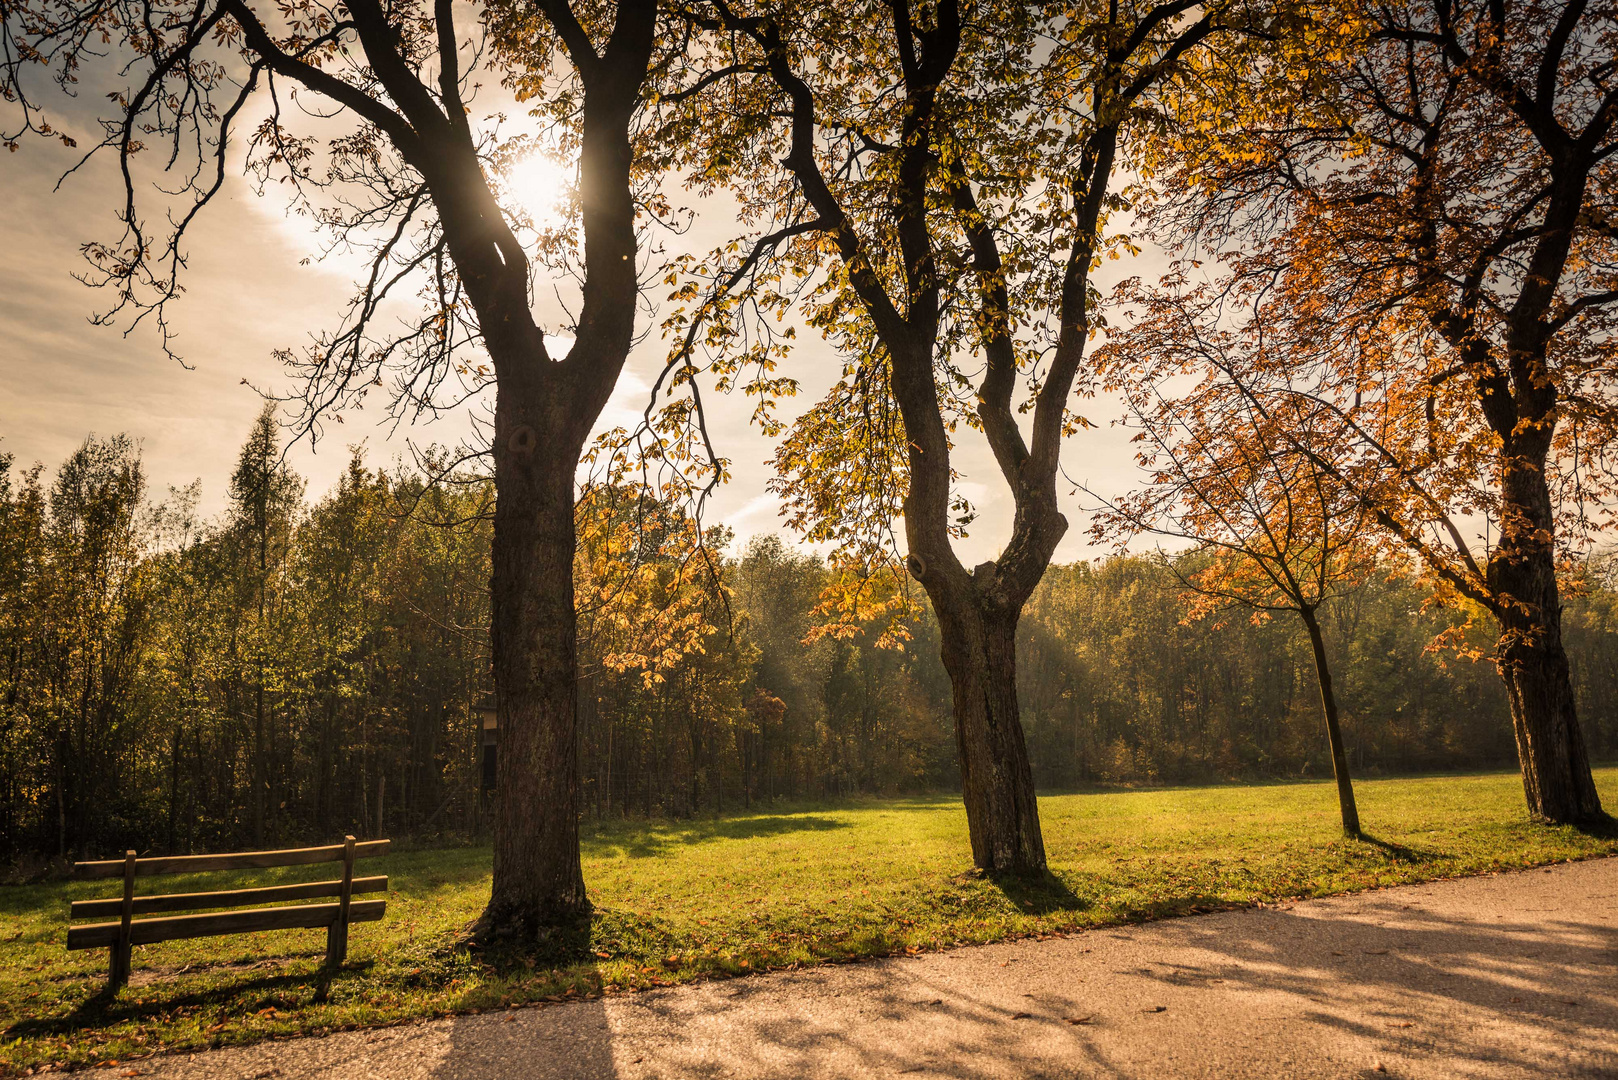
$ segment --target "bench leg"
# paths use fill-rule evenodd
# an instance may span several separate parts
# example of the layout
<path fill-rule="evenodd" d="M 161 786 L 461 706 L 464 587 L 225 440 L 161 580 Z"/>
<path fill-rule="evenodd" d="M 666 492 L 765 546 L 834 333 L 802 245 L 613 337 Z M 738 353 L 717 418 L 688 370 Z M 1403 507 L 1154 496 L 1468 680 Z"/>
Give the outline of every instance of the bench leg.
<path fill-rule="evenodd" d="M 118 939 L 111 948 L 111 954 L 109 975 L 110 989 L 114 993 L 128 982 L 131 965 L 131 936 L 134 890 L 137 867 L 137 851 L 127 849 L 124 864 L 123 887 L 120 928 Z"/>
<path fill-rule="evenodd" d="M 325 964 L 329 968 L 335 968 L 341 966 L 346 959 L 346 953 L 348 933 L 348 926 L 346 922 L 340 920 L 328 926 L 328 938 Z"/>
<path fill-rule="evenodd" d="M 328 940 L 326 966 L 334 970 L 344 962 L 346 955 L 354 863 L 356 858 L 356 841 L 354 836 L 349 835 L 345 837 L 344 852 L 344 869 L 339 897 L 339 912 L 335 920 L 328 929 Z"/>
<path fill-rule="evenodd" d="M 116 991 L 128 983 L 131 966 L 131 948 L 127 945 L 116 943 L 110 947 L 109 974 L 109 989 Z"/>

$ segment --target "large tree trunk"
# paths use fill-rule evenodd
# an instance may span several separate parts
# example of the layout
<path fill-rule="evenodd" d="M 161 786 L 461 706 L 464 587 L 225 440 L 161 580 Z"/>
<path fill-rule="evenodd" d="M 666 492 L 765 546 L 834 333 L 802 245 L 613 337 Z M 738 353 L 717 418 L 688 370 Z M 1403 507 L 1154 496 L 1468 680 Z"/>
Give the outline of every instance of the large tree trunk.
<path fill-rule="evenodd" d="M 1357 838 L 1362 834 L 1339 721 L 1339 716 L 1322 632 L 1314 610 L 1303 607 L 1300 612 L 1310 638 L 1338 795 L 1342 826 L 1345 836 Z"/>
<path fill-rule="evenodd" d="M 1502 539 L 1488 566 L 1489 586 L 1501 602 L 1496 610 L 1502 625 L 1496 661 L 1506 685 L 1527 803 L 1532 816 L 1553 823 L 1573 823 L 1600 818 L 1602 812 L 1575 706 L 1568 660 L 1561 635 L 1561 608 L 1554 555 L 1550 493 L 1544 478 L 1543 454 L 1537 464 L 1515 455 L 1506 457 L 1502 488 Z"/>
<path fill-rule="evenodd" d="M 514 388 L 501 387 L 495 442 L 497 498 L 493 535 L 492 638 L 499 730 L 492 896 L 482 921 L 484 932 L 533 939 L 543 927 L 559 925 L 589 910 L 579 857 L 577 734 L 577 650 L 573 584 L 575 542 L 574 479 L 578 450 L 568 438 L 555 438 L 510 404 Z"/>
<path fill-rule="evenodd" d="M 573 37 L 567 47 L 584 83 L 580 138 L 580 189 L 585 273 L 573 347 L 563 359 L 551 359 L 529 311 L 527 270 L 511 272 L 520 250 L 507 232 L 499 263 L 482 259 L 492 284 L 477 311 L 498 379 L 493 455 L 497 498 L 493 542 L 492 615 L 495 685 L 500 726 L 497 772 L 493 884 L 481 931 L 532 937 L 589 913 L 579 857 L 579 816 L 577 638 L 573 580 L 575 546 L 574 479 L 583 445 L 613 390 L 632 343 L 638 287 L 630 130 L 649 62 L 657 13 L 655 0 L 622 0 L 603 55 Z M 480 216 L 464 219 L 470 236 L 497 220 L 498 210 L 474 156 L 466 157 L 462 179 Z"/>
<path fill-rule="evenodd" d="M 954 718 L 962 787 L 975 866 L 987 872 L 1023 875 L 1044 874 L 1046 861 L 1032 776 L 1020 719 L 1016 685 L 1015 640 L 1018 613 L 984 612 L 980 605 L 969 602 L 935 605 L 940 623 L 942 660 L 951 680 Z"/>

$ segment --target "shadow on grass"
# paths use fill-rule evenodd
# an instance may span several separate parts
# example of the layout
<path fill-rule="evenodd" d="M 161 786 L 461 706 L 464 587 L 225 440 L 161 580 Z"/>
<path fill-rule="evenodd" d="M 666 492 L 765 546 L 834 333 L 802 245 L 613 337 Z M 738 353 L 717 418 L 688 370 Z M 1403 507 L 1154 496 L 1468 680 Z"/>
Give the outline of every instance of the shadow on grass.
<path fill-rule="evenodd" d="M 312 987 L 314 1005 L 326 1002 L 334 979 L 368 976 L 374 962 L 364 961 L 335 971 L 322 967 L 312 972 L 286 973 L 265 976 L 168 997 L 148 998 L 131 996 L 128 989 L 117 991 L 105 985 L 95 994 L 81 1001 L 68 1014 L 23 1019 L 0 1032 L 0 1038 L 7 1039 L 61 1035 L 87 1028 L 102 1028 L 121 1023 L 156 1018 L 180 1010 L 231 1005 L 241 1016 L 271 1008 L 286 1008 Z"/>
<path fill-rule="evenodd" d="M 1573 825 L 1574 829 L 1583 835 L 1598 839 L 1610 840 L 1618 839 L 1618 818 L 1603 812 L 1599 817 Z"/>
<path fill-rule="evenodd" d="M 989 878 L 1000 891 L 1020 912 L 1030 915 L 1046 915 L 1054 913 L 1086 910 L 1092 906 L 1092 902 L 1079 896 L 1060 878 L 1048 871 L 1042 875 L 994 875 Z"/>
<path fill-rule="evenodd" d="M 801 832 L 832 831 L 851 827 L 847 822 L 827 817 L 805 814 L 740 817 L 699 820 L 677 824 L 662 823 L 639 826 L 631 824 L 601 829 L 585 841 L 589 855 L 604 854 L 615 849 L 632 858 L 649 858 L 662 856 L 679 847 L 716 839 L 750 840 Z"/>
<path fill-rule="evenodd" d="M 456 974 L 456 964 L 470 961 L 504 977 L 545 969 L 561 970 L 594 967 L 601 958 L 629 956 L 651 957 L 680 951 L 680 940 L 661 919 L 641 913 L 598 907 L 585 916 L 556 926 L 539 927 L 530 935 L 492 936 L 478 940 L 463 934 L 429 950 L 410 981 L 445 983 Z"/>
<path fill-rule="evenodd" d="M 1090 896 L 1081 896 L 1067 883 L 1049 871 L 1041 876 L 993 876 L 989 878 L 1003 896 L 1024 915 L 1045 916 L 1061 913 L 1098 912 L 1104 925 L 1110 923 L 1126 924 L 1229 910 L 1233 905 L 1223 897 L 1199 888 L 1191 888 L 1182 893 L 1120 904 L 1112 903 L 1110 895 L 1116 886 L 1101 886 Z"/>
<path fill-rule="evenodd" d="M 553 969 L 566 968 L 585 963 L 592 959 L 595 951 L 593 918 L 584 918 L 561 926 L 545 927 L 536 937 L 526 940 L 494 938 L 476 950 L 476 960 L 498 974 L 510 975 L 524 969 L 548 968 Z M 446 947 L 446 957 L 450 950 L 458 949 L 459 944 Z"/>
<path fill-rule="evenodd" d="M 1441 861 L 1449 856 L 1440 852 L 1419 849 L 1395 842 L 1380 839 L 1370 833 L 1362 832 L 1354 839 L 1380 851 L 1391 858 L 1408 862 L 1412 864 L 1423 865 Z"/>

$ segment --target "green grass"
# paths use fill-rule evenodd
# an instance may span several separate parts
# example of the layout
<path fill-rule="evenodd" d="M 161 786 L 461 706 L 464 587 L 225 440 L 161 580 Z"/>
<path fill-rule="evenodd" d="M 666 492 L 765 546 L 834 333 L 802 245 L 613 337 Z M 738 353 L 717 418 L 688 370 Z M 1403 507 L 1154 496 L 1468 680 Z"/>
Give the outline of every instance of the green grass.
<path fill-rule="evenodd" d="M 105 881 L 0 888 L 0 1072 L 123 1060 L 164 1049 L 194 1048 L 739 974 L 759 970 L 980 942 L 1618 853 L 1618 831 L 1535 826 L 1526 820 L 1520 782 L 1514 774 L 1362 781 L 1356 788 L 1370 842 L 1348 842 L 1338 834 L 1332 785 L 1301 783 L 1048 796 L 1039 802 L 1053 881 L 1043 886 L 1002 887 L 971 874 L 964 815 L 954 798 L 891 800 L 685 822 L 611 823 L 584 830 L 585 875 L 598 911 L 588 935 L 540 956 L 473 959 L 448 947 L 455 932 L 477 915 L 487 894 L 489 852 L 482 847 L 404 852 L 363 864 L 365 872 L 391 875 L 387 920 L 353 928 L 348 966 L 333 977 L 322 975 L 323 931 L 288 931 L 137 947 L 132 985 L 110 1000 L 101 995 L 107 951 L 65 952 L 67 902 L 112 893 Z M 236 876 L 245 883 L 314 879 L 323 867 Z M 162 891 L 220 886 L 230 875 L 162 878 Z M 1618 807 L 1618 768 L 1596 772 L 1605 805 Z"/>

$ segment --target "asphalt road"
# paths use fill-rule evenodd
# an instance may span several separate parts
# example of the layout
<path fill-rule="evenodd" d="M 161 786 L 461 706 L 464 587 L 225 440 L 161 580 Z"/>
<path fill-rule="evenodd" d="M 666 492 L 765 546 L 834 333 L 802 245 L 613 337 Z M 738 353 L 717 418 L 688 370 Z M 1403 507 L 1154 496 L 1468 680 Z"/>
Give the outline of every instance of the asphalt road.
<path fill-rule="evenodd" d="M 1067 938 L 961 949 L 923 956 L 752 977 L 590 1001 L 142 1061 L 138 1074 L 172 1080 L 364 1078 L 458 1080 L 895 1077 L 937 1078 L 1203 1077 L 1284 1079 L 1318 1077 L 1618 1077 L 1618 858 L 1085 933 Z"/>

